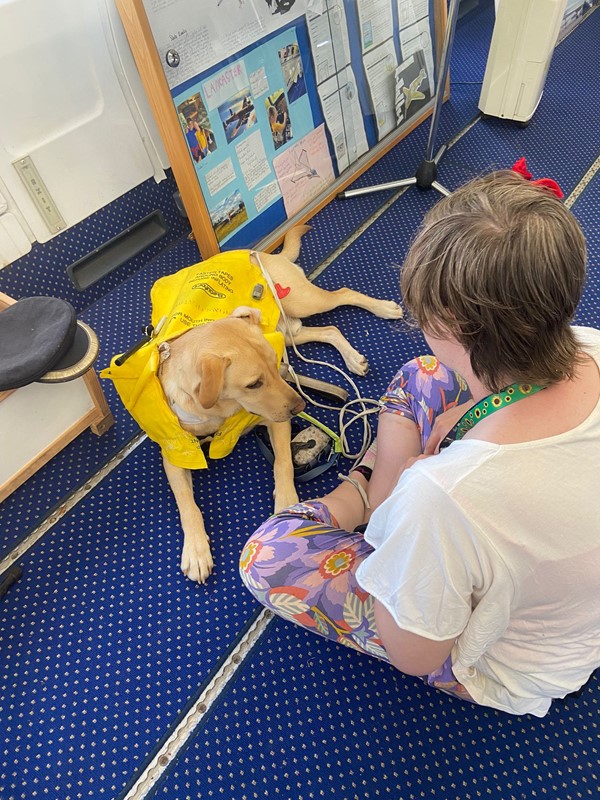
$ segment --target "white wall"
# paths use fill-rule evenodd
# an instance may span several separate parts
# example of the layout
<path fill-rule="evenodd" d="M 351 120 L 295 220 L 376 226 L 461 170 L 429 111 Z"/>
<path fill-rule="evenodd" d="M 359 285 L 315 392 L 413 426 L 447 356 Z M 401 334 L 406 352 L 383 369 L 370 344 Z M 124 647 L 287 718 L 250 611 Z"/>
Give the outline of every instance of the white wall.
<path fill-rule="evenodd" d="M 152 176 L 162 181 L 168 162 L 150 111 L 113 0 L 0 0 L 0 268 L 29 250 L 33 241 L 45 242 L 61 231 L 50 225 L 29 194 L 13 164 L 29 155 L 65 223 L 63 229 L 80 221 Z"/>

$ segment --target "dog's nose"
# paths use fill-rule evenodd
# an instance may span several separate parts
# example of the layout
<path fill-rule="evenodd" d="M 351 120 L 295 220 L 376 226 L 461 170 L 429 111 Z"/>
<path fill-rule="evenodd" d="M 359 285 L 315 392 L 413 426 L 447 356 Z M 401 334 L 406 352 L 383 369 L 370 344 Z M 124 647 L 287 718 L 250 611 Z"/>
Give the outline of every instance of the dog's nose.
<path fill-rule="evenodd" d="M 291 413 L 295 416 L 305 410 L 306 405 L 305 401 L 299 396 L 297 400 L 294 404 L 291 409 Z"/>

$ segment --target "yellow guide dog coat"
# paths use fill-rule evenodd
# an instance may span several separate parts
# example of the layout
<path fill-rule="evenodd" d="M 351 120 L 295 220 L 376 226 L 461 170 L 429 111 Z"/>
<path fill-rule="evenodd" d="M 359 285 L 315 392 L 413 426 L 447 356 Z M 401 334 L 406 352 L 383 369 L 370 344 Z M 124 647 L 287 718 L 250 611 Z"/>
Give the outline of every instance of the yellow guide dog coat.
<path fill-rule="evenodd" d="M 207 468 L 207 462 L 198 439 L 182 428 L 176 415 L 169 407 L 157 374 L 160 361 L 159 345 L 178 337 L 190 329 L 228 316 L 240 305 L 261 310 L 261 330 L 281 361 L 284 348 L 283 335 L 275 330 L 281 313 L 260 269 L 251 262 L 249 252 L 245 250 L 222 253 L 156 281 L 151 290 L 152 325 L 156 329 L 161 319 L 166 318 L 157 335 L 135 352 L 120 367 L 115 364 L 116 355 L 100 375 L 113 381 L 123 403 L 132 416 L 149 437 L 160 445 L 163 455 L 175 466 L 188 469 Z M 229 454 L 244 431 L 259 421 L 259 417 L 242 409 L 223 422 L 210 443 L 209 454 L 210 458 L 222 458 Z M 259 283 L 263 288 L 261 299 L 252 298 L 253 291 Z"/>

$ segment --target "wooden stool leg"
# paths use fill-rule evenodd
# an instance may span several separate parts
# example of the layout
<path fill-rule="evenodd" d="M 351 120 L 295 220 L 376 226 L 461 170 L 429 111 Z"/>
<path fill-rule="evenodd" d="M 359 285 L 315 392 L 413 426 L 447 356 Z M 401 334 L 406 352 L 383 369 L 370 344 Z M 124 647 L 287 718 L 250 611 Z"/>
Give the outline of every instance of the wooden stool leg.
<path fill-rule="evenodd" d="M 97 412 L 96 416 L 90 424 L 90 428 L 92 432 L 99 436 L 106 432 L 115 422 L 113 415 L 109 408 L 102 390 L 96 372 L 91 368 L 83 377 Z"/>

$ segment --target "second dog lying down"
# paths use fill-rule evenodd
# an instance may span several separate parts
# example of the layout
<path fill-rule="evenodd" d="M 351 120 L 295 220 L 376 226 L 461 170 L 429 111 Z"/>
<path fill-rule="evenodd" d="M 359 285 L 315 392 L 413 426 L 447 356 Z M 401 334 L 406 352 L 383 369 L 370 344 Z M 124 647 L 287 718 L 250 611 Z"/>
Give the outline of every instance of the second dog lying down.
<path fill-rule="evenodd" d="M 167 308 L 167 320 L 159 337 L 140 350 L 136 359 L 153 361 L 156 380 L 147 391 L 142 384 L 123 390 L 119 387 L 119 368 L 113 365 L 102 375 L 113 379 L 126 406 L 149 436 L 161 444 L 165 470 L 180 513 L 184 536 L 181 569 L 190 579 L 203 583 L 213 570 L 213 560 L 202 514 L 194 499 L 190 468 L 207 466 L 198 442 L 210 441 L 209 455 L 218 458 L 230 452 L 239 436 L 260 422 L 267 424 L 274 454 L 274 501 L 275 511 L 297 501 L 290 444 L 292 417 L 304 409 L 304 401 L 278 373 L 284 338 L 276 329 L 280 314 L 259 266 L 268 273 L 280 299 L 296 344 L 314 341 L 330 343 L 339 350 L 349 370 L 363 376 L 369 367 L 365 357 L 355 350 L 336 327 L 304 327 L 300 319 L 344 305 L 354 305 L 387 319 L 400 318 L 402 311 L 396 302 L 372 298 L 347 288 L 329 292 L 313 285 L 294 262 L 299 253 L 301 236 L 310 228 L 301 225 L 288 232 L 281 254 L 257 254 L 247 251 L 221 254 L 157 282 L 152 290 L 153 324 L 164 309 L 155 310 L 156 301 L 173 289 L 185 295 L 185 309 Z M 247 288 L 238 307 L 231 288 L 238 271 Z M 210 321 L 200 307 L 207 304 L 215 311 Z"/>

